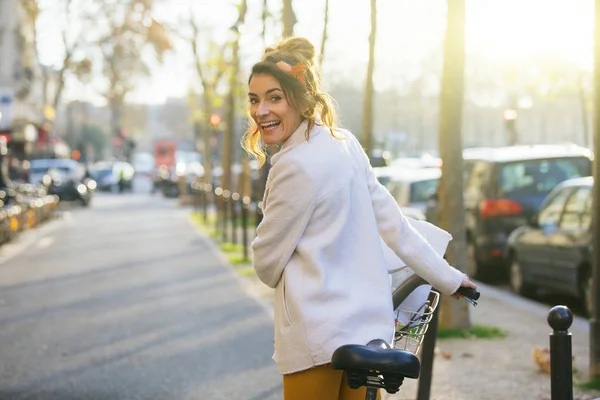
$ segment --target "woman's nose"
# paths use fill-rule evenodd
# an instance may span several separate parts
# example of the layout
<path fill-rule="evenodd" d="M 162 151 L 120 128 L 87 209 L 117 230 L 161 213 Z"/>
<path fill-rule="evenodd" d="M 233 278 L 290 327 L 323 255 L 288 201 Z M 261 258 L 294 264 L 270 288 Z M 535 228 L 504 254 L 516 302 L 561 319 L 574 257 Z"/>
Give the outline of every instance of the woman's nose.
<path fill-rule="evenodd" d="M 269 110 L 266 104 L 261 102 L 262 103 L 259 103 L 257 114 L 260 116 L 264 116 L 268 115 L 270 111 Z"/>

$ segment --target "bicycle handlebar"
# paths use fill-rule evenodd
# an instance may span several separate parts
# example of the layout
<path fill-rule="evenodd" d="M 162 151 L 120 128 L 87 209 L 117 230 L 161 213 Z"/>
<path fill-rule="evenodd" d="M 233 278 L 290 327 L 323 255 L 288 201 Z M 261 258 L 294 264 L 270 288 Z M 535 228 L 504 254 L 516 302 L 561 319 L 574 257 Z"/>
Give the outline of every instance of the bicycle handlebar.
<path fill-rule="evenodd" d="M 424 285 L 429 285 L 429 283 L 416 274 L 409 277 L 396 288 L 392 294 L 394 309 L 397 309 L 404 300 L 418 287 Z M 477 300 L 480 298 L 480 292 L 475 289 L 467 287 L 460 287 L 456 293 L 462 294 L 466 299 Z"/>
<path fill-rule="evenodd" d="M 480 292 L 473 288 L 467 287 L 459 287 L 459 289 L 455 292 L 469 298 L 473 300 L 478 300 L 480 296 Z"/>

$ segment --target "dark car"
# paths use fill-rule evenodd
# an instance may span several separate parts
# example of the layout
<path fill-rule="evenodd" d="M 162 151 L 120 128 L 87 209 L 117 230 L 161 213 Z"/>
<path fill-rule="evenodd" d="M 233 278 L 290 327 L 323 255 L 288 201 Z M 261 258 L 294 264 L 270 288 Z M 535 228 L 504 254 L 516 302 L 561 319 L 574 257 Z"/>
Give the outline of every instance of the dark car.
<path fill-rule="evenodd" d="M 67 178 L 62 174 L 49 170 L 48 176 L 49 178 L 45 183 L 47 186 L 47 193 L 51 195 L 56 195 L 62 201 L 72 201 L 79 202 L 82 206 L 87 207 L 90 205 L 92 198 L 92 193 L 95 187 L 95 181 L 87 179 L 81 181 Z"/>
<path fill-rule="evenodd" d="M 90 175 L 97 183 L 97 189 L 100 191 L 132 191 L 133 181 L 135 171 L 132 165 L 126 162 L 118 161 L 101 161 L 94 164 L 90 169 Z"/>
<path fill-rule="evenodd" d="M 468 266 L 468 274 L 479 279 L 504 278 L 507 272 L 507 263 L 505 257 L 508 237 L 512 231 L 529 221 L 552 189 L 565 180 L 591 175 L 591 152 L 583 147 L 568 145 L 529 145 L 494 148 L 479 148 L 465 149 L 463 154 L 465 170 L 464 190 L 465 220 L 467 234 Z M 436 208 L 435 202 L 430 202 L 427 216 L 432 215 L 431 207 Z"/>
<path fill-rule="evenodd" d="M 85 167 L 81 164 L 74 160 L 68 159 L 37 159 L 30 162 L 30 179 L 32 184 L 41 184 L 47 188 L 48 194 L 57 195 L 61 201 L 76 201 L 80 203 L 84 206 L 89 206 L 92 199 L 92 194 L 97 185 L 95 181 L 85 176 Z"/>
<path fill-rule="evenodd" d="M 512 290 L 523 295 L 532 294 L 537 287 L 576 296 L 581 299 L 587 312 L 591 311 L 592 304 L 591 293 L 592 276 L 591 271 L 592 231 L 592 199 L 593 177 L 587 177 L 565 181 L 557 186 L 547 197 L 540 209 L 527 224 L 515 230 L 509 237 L 507 257 L 510 263 L 509 280 Z"/>

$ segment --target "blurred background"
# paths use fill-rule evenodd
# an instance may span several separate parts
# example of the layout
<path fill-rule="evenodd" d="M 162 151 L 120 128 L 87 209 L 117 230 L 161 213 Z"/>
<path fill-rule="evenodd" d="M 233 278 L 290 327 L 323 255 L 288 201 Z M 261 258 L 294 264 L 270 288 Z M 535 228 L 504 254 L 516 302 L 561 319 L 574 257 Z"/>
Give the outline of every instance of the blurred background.
<path fill-rule="evenodd" d="M 113 158 L 131 161 L 134 153 L 153 154 L 157 140 L 172 139 L 180 150 L 204 152 L 202 137 L 211 113 L 224 117 L 231 79 L 226 76 L 233 65 L 233 42 L 238 42 L 239 70 L 235 79 L 237 104 L 232 125 L 235 144 L 245 126 L 244 84 L 250 67 L 259 58 L 264 47 L 281 37 L 281 1 L 248 0 L 243 23 L 235 30 L 240 2 L 169 1 L 2 0 L 0 92 L 2 117 L 0 127 L 15 155 L 27 159 L 49 156 L 73 157 L 86 164 Z M 532 0 L 525 2 L 484 0 L 467 3 L 465 85 L 462 132 L 464 147 L 538 143 L 572 143 L 591 148 L 591 91 L 593 7 L 591 0 L 555 1 Z M 373 148 L 389 152 L 391 158 L 407 154 L 437 154 L 437 134 L 442 52 L 445 24 L 445 1 L 435 0 L 424 2 L 382 0 L 378 1 L 374 75 Z M 295 19 L 294 34 L 308 37 L 319 47 L 322 41 L 325 19 L 328 15 L 322 65 L 326 87 L 337 101 L 343 126 L 361 136 L 365 74 L 369 57 L 370 7 L 367 1 L 348 7 L 343 0 L 329 0 L 327 15 L 324 0 L 307 0 L 294 4 Z M 219 124 L 208 146 L 214 151 L 213 162 L 220 163 L 220 150 L 225 124 Z M 241 153 L 235 145 L 232 160 L 239 160 Z M 210 106 L 205 105 L 204 91 L 210 98 Z"/>
<path fill-rule="evenodd" d="M 19 331 L 24 348 L 47 340 L 70 351 L 73 345 L 67 338 L 94 338 L 108 349 L 116 343 L 97 332 L 95 322 L 126 336 L 148 331 L 144 312 L 130 311 L 125 330 L 114 320 L 89 322 L 71 331 L 71 323 L 91 315 L 110 314 L 115 306 L 87 293 L 123 294 L 127 313 L 153 292 L 176 284 L 204 285 L 219 274 L 204 243 L 194 242 L 179 216 L 181 210 L 239 264 L 243 275 L 252 276 L 250 243 L 261 220 L 262 198 L 269 165 L 260 167 L 242 151 L 239 142 L 247 126 L 247 81 L 251 66 L 259 60 L 265 47 L 291 35 L 308 37 L 315 45 L 326 91 L 336 100 L 341 126 L 355 133 L 370 158 L 377 177 L 409 217 L 435 223 L 454 235 L 447 260 L 475 278 L 496 285 L 500 290 L 547 304 L 566 303 L 582 318 L 599 317 L 600 285 L 600 260 L 592 258 L 594 202 L 600 195 L 593 183 L 594 133 L 594 12 L 594 0 L 17 0 L 0 0 L 0 261 L 16 247 L 34 249 L 14 259 L 20 267 L 0 275 L 0 286 L 7 300 L 0 298 L 0 321 L 14 322 L 7 331 L 0 329 L 0 341 Z M 190 299 L 156 313 L 157 326 L 214 327 L 227 330 L 241 300 L 210 315 L 193 305 L 227 300 L 236 289 L 215 283 L 212 288 L 186 292 Z M 442 313 L 440 326 L 469 327 L 467 304 L 455 302 Z M 590 377 L 600 378 L 600 318 L 592 318 L 590 352 Z M 7 372 L 13 393 L 34 393 L 45 386 Z M 207 356 L 222 371 L 229 371 L 224 346 Z M 270 322 L 252 339 L 270 350 Z M 36 368 L 35 356 L 24 362 L 17 350 L 12 354 L 22 369 Z M 67 221 L 56 236 L 45 233 L 56 220 Z M 30 330 L 25 323 L 33 315 L 40 316 L 39 330 Z M 48 320 L 47 300 L 61 318 Z M 39 284 L 55 296 L 41 296 L 33 288 Z M 255 354 L 244 359 L 252 371 Z M 122 266 L 134 267 L 130 276 Z"/>
<path fill-rule="evenodd" d="M 3 204 L 14 207 L 5 223 L 6 242 L 23 227 L 36 224 L 37 219 L 21 220 L 44 199 L 50 209 L 63 200 L 89 207 L 95 192 L 157 194 L 203 210 L 204 222 L 214 217 L 222 222 L 223 241 L 228 241 L 228 228 L 245 210 L 244 258 L 261 217 L 262 197 L 269 164 L 260 169 L 238 146 L 248 122 L 246 88 L 250 67 L 260 58 L 265 47 L 291 34 L 308 37 L 315 45 L 326 89 L 337 102 L 341 125 L 355 133 L 365 147 L 380 182 L 385 185 L 409 217 L 434 222 L 457 236 L 454 262 L 479 279 L 504 279 L 515 292 L 526 293 L 531 278 L 543 287 L 560 272 L 541 278 L 521 264 L 521 243 L 510 235 L 535 218 L 552 190 L 563 181 L 592 175 L 594 6 L 591 0 L 466 1 L 458 19 L 451 15 L 446 1 L 373 0 L 349 3 L 344 0 L 222 0 L 0 0 L 0 140 L 2 167 L 0 176 Z M 591 312 L 592 262 L 589 255 L 573 259 L 571 284 L 553 288 L 588 300 L 583 309 Z M 582 212 L 592 213 L 590 188 L 581 199 Z M 579 227 L 584 235 L 591 231 L 591 216 Z M 572 245 L 585 251 L 589 238 Z M 557 247 L 545 231 L 550 247 Z"/>

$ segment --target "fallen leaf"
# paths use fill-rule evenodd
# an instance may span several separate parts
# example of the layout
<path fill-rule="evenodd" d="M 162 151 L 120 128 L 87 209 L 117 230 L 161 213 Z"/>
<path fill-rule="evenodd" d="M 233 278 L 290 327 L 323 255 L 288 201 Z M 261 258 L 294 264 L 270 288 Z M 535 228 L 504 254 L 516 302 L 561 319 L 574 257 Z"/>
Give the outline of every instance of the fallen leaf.
<path fill-rule="evenodd" d="M 532 355 L 534 363 L 537 364 L 541 372 L 550 373 L 550 350 L 547 348 L 542 348 L 534 347 Z M 575 362 L 575 356 L 572 357 L 572 362 Z"/>
<path fill-rule="evenodd" d="M 542 348 L 534 347 L 532 355 L 534 363 L 537 364 L 541 372 L 550 373 L 550 353 L 548 348 Z"/>

